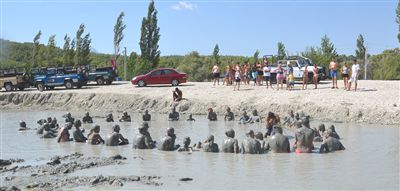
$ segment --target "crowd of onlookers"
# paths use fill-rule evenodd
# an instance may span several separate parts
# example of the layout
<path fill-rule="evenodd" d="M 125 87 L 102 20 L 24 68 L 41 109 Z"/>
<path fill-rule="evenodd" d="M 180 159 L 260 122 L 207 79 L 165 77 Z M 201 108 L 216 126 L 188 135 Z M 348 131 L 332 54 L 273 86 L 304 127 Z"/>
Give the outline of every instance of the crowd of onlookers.
<path fill-rule="evenodd" d="M 281 64 L 277 64 L 277 67 L 273 69 L 268 59 L 264 59 L 262 64 L 259 62 L 252 64 L 245 62 L 241 65 L 237 63 L 233 65 L 227 65 L 223 71 L 221 69 L 218 65 L 214 65 L 212 69 L 213 81 L 213 85 L 220 85 L 221 74 L 223 75 L 222 84 L 227 86 L 234 85 L 234 90 L 239 90 L 241 84 L 246 85 L 250 85 L 251 80 L 254 87 L 255 86 L 263 86 L 265 81 L 266 87 L 273 89 L 272 82 L 276 82 L 276 90 L 283 89 L 283 85 L 285 82 L 287 90 L 292 90 L 295 84 L 295 80 L 293 66 L 289 63 L 285 68 Z M 353 82 L 356 90 L 357 88 L 357 80 L 359 75 L 360 67 L 355 59 L 350 69 L 345 62 L 339 70 L 339 65 L 336 61 L 336 59 L 332 59 L 329 65 L 330 76 L 332 79 L 332 89 L 338 88 L 337 81 L 338 72 L 340 72 L 344 82 L 344 90 L 350 90 Z M 309 79 L 308 65 L 306 65 L 300 70 L 303 72 L 302 79 L 302 90 L 307 89 L 307 85 L 309 81 L 312 81 L 314 85 L 314 89 L 317 89 L 319 81 L 319 71 L 318 66 L 314 64 L 312 71 L 312 79 Z M 272 79 L 274 77 L 277 79 Z"/>

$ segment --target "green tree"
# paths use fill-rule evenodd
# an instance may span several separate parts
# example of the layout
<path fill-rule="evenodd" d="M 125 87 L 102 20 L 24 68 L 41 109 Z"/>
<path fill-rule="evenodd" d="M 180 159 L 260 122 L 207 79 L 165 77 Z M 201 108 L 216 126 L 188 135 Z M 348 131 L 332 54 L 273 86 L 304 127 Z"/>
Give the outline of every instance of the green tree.
<path fill-rule="evenodd" d="M 357 39 L 357 44 L 356 57 L 361 60 L 364 60 L 365 54 L 366 49 L 364 45 L 364 39 L 362 35 L 360 34 Z"/>
<path fill-rule="evenodd" d="M 333 43 L 331 42 L 327 35 L 324 35 L 321 40 L 321 48 L 323 55 L 329 59 L 331 59 L 337 57 L 337 53 Z"/>
<path fill-rule="evenodd" d="M 62 62 L 64 65 L 68 65 L 72 63 L 72 61 L 70 59 L 70 54 L 71 44 L 70 46 L 71 41 L 70 37 L 66 34 L 64 37 L 63 53 Z"/>
<path fill-rule="evenodd" d="M 126 26 L 123 22 L 123 17 L 125 16 L 124 12 L 121 12 L 117 19 L 116 23 L 114 27 L 114 58 L 116 62 L 117 62 L 119 55 L 120 48 L 120 44 L 124 37 L 124 36 L 123 32 L 126 27 Z"/>
<path fill-rule="evenodd" d="M 213 51 L 213 60 L 216 65 L 219 65 L 220 64 L 220 60 L 219 51 L 220 50 L 218 44 L 216 44 Z"/>
<path fill-rule="evenodd" d="M 75 55 L 75 66 L 77 66 L 82 63 L 82 39 L 82 34 L 83 34 L 85 29 L 85 25 L 83 24 L 82 23 L 79 27 L 79 28 L 76 33 L 75 42 L 75 50 L 76 48 Z"/>
<path fill-rule="evenodd" d="M 259 54 L 259 50 L 256 50 L 256 51 L 253 56 L 253 59 L 255 65 L 258 61 Z"/>
<path fill-rule="evenodd" d="M 35 36 L 33 40 L 34 45 L 33 50 L 32 63 L 33 67 L 36 67 L 40 65 L 40 63 L 38 61 L 40 46 L 40 38 L 42 34 L 40 29 L 39 31 Z"/>
<path fill-rule="evenodd" d="M 91 46 L 91 42 L 90 33 L 87 33 L 82 40 L 81 55 L 81 64 L 90 64 L 91 60 L 90 61 Z"/>
<path fill-rule="evenodd" d="M 399 43 L 400 43 L 400 1 L 399 1 L 397 6 L 396 13 L 397 16 L 396 20 L 399 25 L 398 29 L 399 31 L 398 30 L 398 35 L 397 35 Z"/>
<path fill-rule="evenodd" d="M 279 61 L 281 59 L 284 59 L 286 56 L 286 52 L 284 44 L 282 42 L 278 42 L 277 46 L 278 48 L 278 53 L 277 53 Z"/>
<path fill-rule="evenodd" d="M 144 69 L 149 68 L 154 68 L 158 65 L 160 57 L 160 52 L 158 49 L 159 47 L 158 42 L 160 37 L 159 33 L 160 29 L 157 25 L 157 11 L 155 8 L 154 1 L 152 0 L 151 1 L 148 7 L 148 12 L 147 17 L 144 17 L 142 21 L 141 32 L 141 36 L 139 44 L 140 45 L 142 62 L 139 64 L 148 64 L 151 66 L 140 67 Z"/>
<path fill-rule="evenodd" d="M 70 62 L 67 64 L 72 65 L 73 65 L 75 56 L 75 48 L 76 44 L 75 39 L 72 39 L 71 43 L 70 44 L 69 59 Z"/>
<path fill-rule="evenodd" d="M 47 46 L 47 51 L 46 55 L 47 63 L 48 66 L 55 65 L 56 65 L 56 61 L 57 57 L 56 52 L 57 54 L 56 44 L 55 39 L 56 35 L 51 35 L 49 38 Z"/>

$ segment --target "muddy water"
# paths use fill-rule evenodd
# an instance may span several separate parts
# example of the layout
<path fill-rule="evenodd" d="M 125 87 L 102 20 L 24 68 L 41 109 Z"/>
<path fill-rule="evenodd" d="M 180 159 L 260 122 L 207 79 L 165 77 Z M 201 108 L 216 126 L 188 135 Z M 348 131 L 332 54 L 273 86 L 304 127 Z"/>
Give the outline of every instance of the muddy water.
<path fill-rule="evenodd" d="M 52 156 L 69 154 L 77 152 L 92 156 L 109 156 L 120 154 L 128 158 L 127 164 L 116 166 L 110 166 L 74 172 L 68 176 L 120 175 L 156 175 L 162 177 L 160 181 L 164 184 L 160 187 L 150 186 L 138 183 L 128 183 L 124 185 L 123 189 L 235 189 L 394 189 L 399 190 L 399 128 L 394 126 L 381 126 L 339 123 L 335 125 L 345 147 L 346 151 L 327 154 L 278 154 L 252 155 L 194 152 L 190 154 L 174 152 L 164 152 L 156 150 L 133 150 L 131 145 L 115 147 L 95 146 L 70 142 L 58 144 L 55 139 L 45 140 L 39 138 L 34 131 L 22 132 L 17 132 L 19 119 L 25 119 L 29 128 L 36 128 L 38 119 L 52 116 L 63 122 L 62 112 L 43 111 L 41 112 L 1 112 L 0 118 L 1 122 L 1 158 L 24 158 L 28 164 L 42 163 Z M 232 126 L 235 130 L 240 143 L 243 139 L 245 132 L 251 129 L 264 132 L 263 126 L 258 124 L 246 125 L 239 125 L 235 122 L 225 122 L 221 120 L 217 122 L 208 122 L 204 116 L 194 116 L 197 120 L 193 122 L 182 121 L 174 122 L 168 122 L 165 115 L 153 115 L 149 130 L 154 140 L 158 140 L 164 135 L 166 127 L 174 127 L 177 135 L 177 143 L 181 144 L 184 136 L 190 136 L 193 143 L 204 140 L 209 134 L 213 134 L 217 143 L 221 145 L 225 130 Z M 141 123 L 139 114 L 133 116 L 133 122 L 127 123 L 121 123 L 121 133 L 132 142 L 134 136 L 138 134 L 137 129 Z M 97 117 L 93 120 L 101 126 L 101 134 L 104 139 L 111 130 L 112 123 L 106 123 L 104 118 Z M 193 181 L 181 182 L 177 179 L 189 176 Z M 293 131 L 285 130 L 286 135 L 293 136 Z M 81 118 L 83 113 L 77 114 L 73 113 L 73 117 Z M 94 116 L 103 116 L 105 113 L 93 113 Z M 315 126 L 320 123 L 312 120 L 311 125 Z M 90 125 L 84 125 L 87 134 Z M 114 113 L 114 119 L 121 115 Z"/>

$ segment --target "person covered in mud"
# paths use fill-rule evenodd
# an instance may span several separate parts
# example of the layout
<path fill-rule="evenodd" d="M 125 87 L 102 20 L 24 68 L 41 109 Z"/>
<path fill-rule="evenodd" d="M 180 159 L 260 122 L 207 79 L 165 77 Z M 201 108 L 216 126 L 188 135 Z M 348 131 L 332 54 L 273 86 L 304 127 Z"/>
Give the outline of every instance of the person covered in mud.
<path fill-rule="evenodd" d="M 243 112 L 239 120 L 239 124 L 244 124 L 251 123 L 252 120 L 248 115 L 246 111 L 243 111 Z"/>
<path fill-rule="evenodd" d="M 330 130 L 331 131 L 331 135 L 328 136 L 331 136 L 337 139 L 340 139 L 340 137 L 337 132 L 336 133 L 335 126 L 333 125 L 331 125 L 328 130 L 329 131 Z"/>
<path fill-rule="evenodd" d="M 229 130 L 225 132 L 225 134 L 227 137 L 223 142 L 222 147 L 222 151 L 225 153 L 238 153 L 240 152 L 239 148 L 239 144 L 237 139 L 233 138 L 235 137 L 235 131 L 233 129 L 229 129 Z"/>
<path fill-rule="evenodd" d="M 183 147 L 180 148 L 176 151 L 181 152 L 193 152 L 192 146 L 191 148 L 190 145 L 191 141 L 190 137 L 185 137 L 183 143 Z"/>
<path fill-rule="evenodd" d="M 182 91 L 178 88 L 176 87 L 174 91 L 173 89 L 173 101 L 178 102 L 182 100 L 183 96 L 183 95 Z"/>
<path fill-rule="evenodd" d="M 59 126 L 57 122 L 58 122 L 56 118 L 54 117 L 51 121 L 49 125 L 50 125 L 50 128 L 55 130 L 60 128 L 59 127 Z"/>
<path fill-rule="evenodd" d="M 193 114 L 189 114 L 187 121 L 195 121 L 195 120 L 192 115 Z"/>
<path fill-rule="evenodd" d="M 179 119 L 179 112 L 176 111 L 176 107 L 172 107 L 172 110 L 169 114 L 169 121 L 178 121 Z"/>
<path fill-rule="evenodd" d="M 42 131 L 42 135 L 41 138 L 53 138 L 57 137 L 56 132 L 57 134 L 57 131 L 53 129 L 50 128 L 50 124 L 46 122 L 46 123 L 41 126 Z"/>
<path fill-rule="evenodd" d="M 174 132 L 174 128 L 168 128 L 167 131 L 167 135 L 163 138 L 161 140 L 159 145 L 158 143 L 158 149 L 164 151 L 173 151 L 179 148 L 181 146 L 179 145 L 175 145 L 176 136 Z"/>
<path fill-rule="evenodd" d="M 325 153 L 342 150 L 345 150 L 345 148 L 339 140 L 340 139 L 335 138 L 334 136 L 335 136 L 334 132 L 330 129 L 329 129 L 326 134 L 327 134 L 327 137 L 323 142 L 320 147 L 320 153 Z"/>
<path fill-rule="evenodd" d="M 112 113 L 108 113 L 106 116 L 106 122 L 114 122 L 113 116 Z"/>
<path fill-rule="evenodd" d="M 262 132 L 257 132 L 256 134 L 255 132 L 255 136 L 256 142 L 257 140 L 260 144 L 261 148 L 261 153 L 266 153 L 267 151 L 267 144 L 264 140 L 264 136 L 263 136 Z"/>
<path fill-rule="evenodd" d="M 205 141 L 203 145 L 203 151 L 206 152 L 219 152 L 219 150 L 218 146 L 214 141 L 214 137 L 213 135 L 209 135 L 207 139 Z"/>
<path fill-rule="evenodd" d="M 57 140 L 58 143 L 63 142 L 67 142 L 72 141 L 72 137 L 71 139 L 70 136 L 69 130 L 72 129 L 73 124 L 71 122 L 67 122 L 61 130 L 60 130 Z"/>
<path fill-rule="evenodd" d="M 102 138 L 99 133 L 100 133 L 100 126 L 96 124 L 94 124 L 87 137 L 88 137 L 88 143 L 92 145 L 98 145 L 102 143 L 103 145 L 105 142 Z"/>
<path fill-rule="evenodd" d="M 226 112 L 224 119 L 226 121 L 233 121 L 234 119 L 234 114 L 231 110 L 230 107 L 227 107 Z"/>
<path fill-rule="evenodd" d="M 151 116 L 146 108 L 145 112 L 142 117 L 143 121 L 150 121 L 151 120 Z"/>
<path fill-rule="evenodd" d="M 254 139 L 255 134 L 254 136 L 254 132 L 255 131 L 251 130 L 247 133 L 246 134 L 247 138 L 242 142 L 241 148 L 241 152 L 244 154 L 260 154 L 262 153 L 261 148 L 261 143 Z"/>
<path fill-rule="evenodd" d="M 290 145 L 289 140 L 287 136 L 283 135 L 283 131 L 281 127 L 277 126 L 274 126 L 272 135 L 273 134 L 269 139 L 267 145 L 267 150 L 270 150 L 275 153 L 290 153 Z"/>
<path fill-rule="evenodd" d="M 86 112 L 83 118 L 82 117 L 82 122 L 85 123 L 93 123 L 93 119 L 92 118 L 89 114 L 89 112 Z"/>
<path fill-rule="evenodd" d="M 70 112 L 69 112 L 62 117 L 65 117 L 65 123 L 71 122 L 69 123 L 74 123 L 74 119 L 75 120 L 72 116 Z"/>
<path fill-rule="evenodd" d="M 268 112 L 268 114 L 266 118 L 265 119 L 265 123 L 267 130 L 266 135 L 265 133 L 265 137 L 270 136 L 272 132 L 272 127 L 275 125 L 279 125 L 280 121 L 280 119 L 279 115 L 275 114 L 272 112 Z"/>
<path fill-rule="evenodd" d="M 19 123 L 19 127 L 18 131 L 24 131 L 29 130 L 29 129 L 24 121 L 21 120 Z"/>
<path fill-rule="evenodd" d="M 116 125 L 113 125 L 113 130 L 112 134 L 107 137 L 105 142 L 106 146 L 116 146 L 129 144 L 129 143 L 128 139 L 125 139 L 120 132 L 120 126 L 118 124 L 114 124 Z"/>
<path fill-rule="evenodd" d="M 84 130 L 85 129 L 81 130 L 80 128 L 82 124 L 80 120 L 76 120 L 74 123 L 75 129 L 73 132 L 73 138 L 75 142 L 85 143 L 87 139 L 83 134 Z"/>
<path fill-rule="evenodd" d="M 251 116 L 252 122 L 258 122 L 256 123 L 261 122 L 261 116 L 259 116 L 257 109 L 254 109 L 252 112 L 252 118 Z"/>
<path fill-rule="evenodd" d="M 46 119 L 41 119 L 37 121 L 37 124 L 42 125 L 47 122 Z"/>
<path fill-rule="evenodd" d="M 288 113 L 288 117 L 287 115 L 284 119 L 283 125 L 284 125 L 289 128 L 290 128 L 294 127 L 294 123 L 297 121 L 294 113 L 293 110 L 290 110 Z"/>
<path fill-rule="evenodd" d="M 153 149 L 155 146 L 155 141 L 153 141 L 151 136 L 148 130 L 149 128 L 149 126 L 147 122 L 143 122 L 140 128 L 138 129 L 140 134 L 134 139 L 133 148 L 138 149 Z"/>
<path fill-rule="evenodd" d="M 320 124 L 318 127 L 318 129 L 316 128 L 313 129 L 314 133 L 314 140 L 312 141 L 317 142 L 322 142 L 324 140 L 325 136 L 325 126 L 324 124 Z"/>
<path fill-rule="evenodd" d="M 123 116 L 120 116 L 122 117 L 118 120 L 121 122 L 131 122 L 131 117 L 132 116 L 128 115 L 127 111 L 124 111 L 123 114 Z"/>
<path fill-rule="evenodd" d="M 210 121 L 217 121 L 217 115 L 213 110 L 212 108 L 208 108 L 208 112 L 207 119 Z"/>
<path fill-rule="evenodd" d="M 301 122 L 297 122 L 296 126 L 298 127 L 295 133 L 295 142 L 293 147 L 296 153 L 311 153 L 314 148 L 313 142 L 314 138 L 314 133 L 309 124 L 309 118 L 307 117 L 303 117 L 301 120 Z M 301 123 L 301 125 L 297 124 L 300 123 Z"/>

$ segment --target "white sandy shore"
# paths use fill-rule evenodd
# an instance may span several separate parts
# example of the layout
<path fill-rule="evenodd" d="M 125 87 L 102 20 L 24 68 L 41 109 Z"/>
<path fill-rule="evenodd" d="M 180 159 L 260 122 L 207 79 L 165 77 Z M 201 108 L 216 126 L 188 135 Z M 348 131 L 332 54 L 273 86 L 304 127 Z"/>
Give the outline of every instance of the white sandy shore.
<path fill-rule="evenodd" d="M 185 113 L 206 114 L 207 108 L 212 107 L 219 114 L 223 115 L 228 105 L 237 116 L 243 108 L 249 112 L 255 107 L 263 116 L 269 111 L 277 112 L 284 116 L 288 110 L 297 111 L 301 110 L 317 119 L 334 121 L 374 123 L 379 124 L 400 124 L 400 81 L 367 81 L 359 80 L 359 91 L 344 91 L 343 82 L 339 80 L 339 89 L 331 89 L 330 82 L 322 82 L 316 90 L 310 84 L 307 90 L 300 90 L 301 84 L 296 84 L 294 90 L 290 91 L 284 90 L 268 89 L 264 86 L 242 85 L 239 91 L 233 91 L 233 86 L 214 86 L 209 82 L 192 82 L 179 86 L 186 100 L 181 101 L 178 105 L 178 110 Z M 74 111 L 78 110 L 121 111 L 126 110 L 136 112 L 141 112 L 148 108 L 150 112 L 167 113 L 170 108 L 173 86 L 154 86 L 139 88 L 127 82 L 120 82 L 109 86 L 99 86 L 93 85 L 77 89 L 67 90 L 62 87 L 55 90 L 42 92 L 32 89 L 27 91 L 7 92 L 0 92 L 0 110 L 69 110 Z"/>

